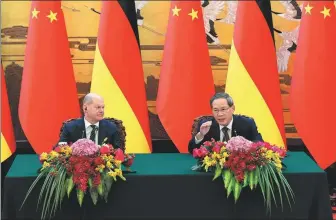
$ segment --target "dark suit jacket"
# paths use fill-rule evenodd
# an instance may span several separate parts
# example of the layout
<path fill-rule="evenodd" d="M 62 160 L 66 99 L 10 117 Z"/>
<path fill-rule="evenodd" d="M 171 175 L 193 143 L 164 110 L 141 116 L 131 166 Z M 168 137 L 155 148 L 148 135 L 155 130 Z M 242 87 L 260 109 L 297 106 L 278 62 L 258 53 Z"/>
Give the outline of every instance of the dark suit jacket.
<path fill-rule="evenodd" d="M 86 131 L 85 127 L 84 118 L 79 118 L 81 119 L 76 119 L 69 122 L 64 125 L 62 133 L 61 133 L 59 142 L 63 142 L 72 143 L 76 142 L 79 139 L 86 138 Z M 114 148 L 120 148 L 120 144 L 118 140 L 117 134 L 118 134 L 116 125 L 112 122 L 109 121 L 105 119 L 104 119 L 99 122 L 98 140 L 98 144 L 101 145 L 105 138 L 107 138 L 107 141 L 105 141 L 105 144 L 112 144 Z"/>
<path fill-rule="evenodd" d="M 231 132 L 231 137 L 238 136 L 242 136 L 247 139 L 251 141 L 263 141 L 261 134 L 259 133 L 255 122 L 254 119 L 246 116 L 240 115 L 233 115 L 233 120 Z M 220 130 L 219 125 L 215 119 L 213 117 L 212 122 L 212 124 L 209 131 L 204 137 L 202 141 L 198 144 L 195 143 L 195 137 L 194 135 L 190 141 L 189 140 L 188 150 L 191 154 L 192 153 L 194 148 L 198 148 L 206 141 L 210 141 L 213 137 L 216 141 L 220 141 Z M 200 129 L 200 126 L 207 120 L 201 120 L 198 126 L 198 133 Z"/>

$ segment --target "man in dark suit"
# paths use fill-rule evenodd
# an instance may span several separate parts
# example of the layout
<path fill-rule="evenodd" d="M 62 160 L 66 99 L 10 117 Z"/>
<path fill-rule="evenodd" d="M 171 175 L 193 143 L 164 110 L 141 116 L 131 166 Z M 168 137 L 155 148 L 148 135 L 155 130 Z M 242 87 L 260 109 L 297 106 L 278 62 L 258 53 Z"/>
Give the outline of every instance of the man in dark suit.
<path fill-rule="evenodd" d="M 97 94 L 89 93 L 84 98 L 83 103 L 83 107 L 84 117 L 69 122 L 64 125 L 63 130 L 60 136 L 59 144 L 68 143 L 73 143 L 79 139 L 86 138 L 90 139 L 99 145 L 103 144 L 112 144 L 114 148 L 120 148 L 119 144 L 117 140 L 117 129 L 115 124 L 105 119 L 104 118 L 104 107 L 105 107 L 103 98 Z"/>
<path fill-rule="evenodd" d="M 246 116 L 233 114 L 235 109 L 234 103 L 232 98 L 226 93 L 217 93 L 211 98 L 210 103 L 211 108 L 213 113 L 213 120 L 204 121 L 200 121 L 199 124 L 198 133 L 194 136 L 192 138 L 189 143 L 188 150 L 191 154 L 193 151 L 193 149 L 198 148 L 206 141 L 210 141 L 212 137 L 217 141 L 227 142 L 231 137 L 236 136 L 242 136 L 247 139 L 251 141 L 263 141 L 261 134 L 258 131 L 255 121 L 251 118 Z"/>

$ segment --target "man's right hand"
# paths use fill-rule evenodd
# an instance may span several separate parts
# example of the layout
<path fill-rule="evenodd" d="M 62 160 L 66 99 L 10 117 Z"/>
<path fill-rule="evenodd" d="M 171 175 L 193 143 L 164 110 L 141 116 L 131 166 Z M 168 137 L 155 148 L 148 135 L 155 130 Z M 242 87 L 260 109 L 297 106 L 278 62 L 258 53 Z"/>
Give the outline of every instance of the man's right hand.
<path fill-rule="evenodd" d="M 200 126 L 200 131 L 196 136 L 198 137 L 195 137 L 199 140 L 204 138 L 204 137 L 209 131 L 212 124 L 212 121 L 208 121 L 204 123 Z"/>

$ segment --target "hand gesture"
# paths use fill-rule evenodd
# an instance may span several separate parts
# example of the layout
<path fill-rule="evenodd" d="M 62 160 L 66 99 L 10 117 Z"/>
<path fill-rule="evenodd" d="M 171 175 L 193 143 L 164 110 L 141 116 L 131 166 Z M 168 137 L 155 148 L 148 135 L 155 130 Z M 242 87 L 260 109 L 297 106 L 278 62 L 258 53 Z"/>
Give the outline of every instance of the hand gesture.
<path fill-rule="evenodd" d="M 200 128 L 200 134 L 204 137 L 209 131 L 212 124 L 212 121 L 208 121 L 204 123 L 203 123 Z"/>

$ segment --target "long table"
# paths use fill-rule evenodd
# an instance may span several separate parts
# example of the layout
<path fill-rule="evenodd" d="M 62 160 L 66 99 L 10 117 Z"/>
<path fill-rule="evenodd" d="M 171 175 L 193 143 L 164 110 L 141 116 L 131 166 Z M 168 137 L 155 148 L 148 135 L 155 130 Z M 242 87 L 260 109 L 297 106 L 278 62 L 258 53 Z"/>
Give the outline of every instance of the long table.
<path fill-rule="evenodd" d="M 236 205 L 231 195 L 227 198 L 221 178 L 212 182 L 212 174 L 208 173 L 192 171 L 191 168 L 197 161 L 188 154 L 137 154 L 132 169 L 137 173 L 125 175 L 127 181 L 119 181 L 113 185 L 106 204 L 102 199 L 95 207 L 92 203 L 90 196 L 86 195 L 82 206 L 80 209 L 74 190 L 69 198 L 64 199 L 61 210 L 57 212 L 55 219 L 170 219 L 174 218 L 197 219 L 297 219 L 332 220 L 332 215 L 328 192 L 326 173 L 322 170 L 303 152 L 290 152 L 284 161 L 287 167 L 284 173 L 295 194 L 295 204 L 290 208 L 285 199 L 283 208 L 272 206 L 271 215 L 266 214 L 263 198 L 258 189 L 252 191 L 245 187 Z M 34 190 L 21 210 L 20 207 L 28 189 L 37 176 L 37 171 L 41 166 L 37 155 L 17 155 L 5 179 L 4 190 L 3 219 L 40 219 L 40 207 L 36 210 L 40 184 Z"/>

